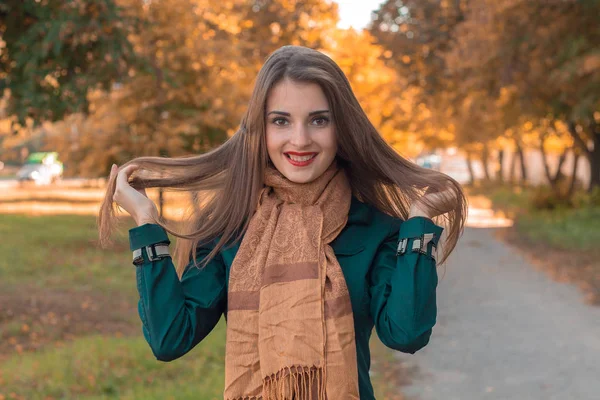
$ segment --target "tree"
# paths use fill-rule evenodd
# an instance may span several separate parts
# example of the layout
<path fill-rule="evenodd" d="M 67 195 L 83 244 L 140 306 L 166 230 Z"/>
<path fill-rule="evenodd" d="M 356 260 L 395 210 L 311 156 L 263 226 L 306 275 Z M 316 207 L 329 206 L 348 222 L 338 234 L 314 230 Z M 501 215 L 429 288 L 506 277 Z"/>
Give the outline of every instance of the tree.
<path fill-rule="evenodd" d="M 244 0 L 226 0 L 218 2 L 205 0 L 154 0 L 137 9 L 136 19 L 141 21 L 139 34 L 130 36 L 137 56 L 147 60 L 150 68 L 128 70 L 128 79 L 108 93 L 97 93 L 93 96 L 90 117 L 74 120 L 74 131 L 65 123 L 54 144 L 63 148 L 79 146 L 67 154 L 81 170 L 72 172 L 85 175 L 106 175 L 112 162 L 121 163 L 139 155 L 162 156 L 176 156 L 201 153 L 221 143 L 235 131 L 250 96 L 254 79 L 266 56 L 281 45 L 293 43 L 314 47 L 322 46 L 324 33 L 335 26 L 337 11 L 335 5 L 321 0 L 299 1 L 283 0 L 253 4 Z"/>
<path fill-rule="evenodd" d="M 470 118 L 470 114 L 465 114 L 465 108 L 474 110 L 468 97 L 471 93 L 459 90 L 462 82 L 449 74 L 447 55 L 455 40 L 456 30 L 464 18 L 467 1 L 430 0 L 423 1 L 409 0 L 388 0 L 375 12 L 370 31 L 380 44 L 387 50 L 384 54 L 387 63 L 395 69 L 406 85 L 403 91 L 410 91 L 414 104 L 411 108 L 412 113 L 405 116 L 411 120 L 411 130 L 429 147 L 445 147 L 455 142 L 467 147 L 488 141 L 488 137 L 483 137 L 468 125 L 463 117 Z"/>
<path fill-rule="evenodd" d="M 505 0 L 497 2 L 486 1 L 482 3 L 486 18 L 481 19 L 478 25 L 473 24 L 461 45 L 475 47 L 467 42 L 480 43 L 486 41 L 485 46 L 479 46 L 480 52 L 479 60 L 485 60 L 479 69 L 470 70 L 480 86 L 485 85 L 498 87 L 515 86 L 517 95 L 513 100 L 521 112 L 533 119 L 549 118 L 567 123 L 569 132 L 578 148 L 589 160 L 591 172 L 590 188 L 600 185 L 600 85 L 600 28 L 597 23 L 597 16 L 600 11 L 600 0 L 569 0 L 557 2 L 533 2 L 525 0 Z"/>
<path fill-rule="evenodd" d="M 402 90 L 405 85 L 402 78 L 398 75 L 394 69 L 386 65 L 382 57 L 385 50 L 380 46 L 374 43 L 374 39 L 368 31 L 358 32 L 351 30 L 335 30 L 329 35 L 323 50 L 330 55 L 345 73 L 359 102 L 370 120 L 385 140 L 403 154 L 413 156 L 417 155 L 420 150 L 418 142 L 412 133 L 411 124 L 416 122 L 409 117 L 415 114 L 411 109 L 414 103 L 411 97 L 411 92 Z"/>
<path fill-rule="evenodd" d="M 423 100 L 427 100 L 445 88 L 448 83 L 445 79 L 445 59 L 444 55 L 453 41 L 454 29 L 464 19 L 463 15 L 467 2 L 455 0 L 386 0 L 374 14 L 374 19 L 371 24 L 370 31 L 381 45 L 389 51 L 389 62 L 407 82 L 408 85 L 416 86 L 422 89 Z"/>
<path fill-rule="evenodd" d="M 23 125 L 28 117 L 36 123 L 61 120 L 66 115 L 78 112 L 87 112 L 89 104 L 87 98 L 88 90 L 98 88 L 109 89 L 112 84 L 125 76 L 130 65 L 140 61 L 136 59 L 128 38 L 138 25 L 136 19 L 131 16 L 128 9 L 120 7 L 112 0 L 84 0 L 62 1 L 38 0 L 8 0 L 0 3 L 0 95 L 8 96 L 7 114 L 15 117 L 15 121 Z"/>
<path fill-rule="evenodd" d="M 570 0 L 546 2 L 523 0 L 484 0 L 473 2 L 462 0 L 406 0 L 398 1 L 389 0 L 378 11 L 371 31 L 391 53 L 390 59 L 400 74 L 407 77 L 410 84 L 420 89 L 420 102 L 426 104 L 433 114 L 452 115 L 459 129 L 455 129 L 456 140 L 464 146 L 471 146 L 473 135 L 465 132 L 472 129 L 471 124 L 481 125 L 482 121 L 494 122 L 496 131 L 482 137 L 482 142 L 489 143 L 490 138 L 511 134 L 520 153 L 523 141 L 518 137 L 523 118 L 534 121 L 548 119 L 565 122 L 579 152 L 587 157 L 592 172 L 589 188 L 600 185 L 600 25 L 596 22 L 600 10 L 600 0 Z M 496 108 L 485 106 L 474 109 L 484 109 L 488 116 L 465 115 L 464 108 L 473 95 L 485 104 L 498 104 Z"/>

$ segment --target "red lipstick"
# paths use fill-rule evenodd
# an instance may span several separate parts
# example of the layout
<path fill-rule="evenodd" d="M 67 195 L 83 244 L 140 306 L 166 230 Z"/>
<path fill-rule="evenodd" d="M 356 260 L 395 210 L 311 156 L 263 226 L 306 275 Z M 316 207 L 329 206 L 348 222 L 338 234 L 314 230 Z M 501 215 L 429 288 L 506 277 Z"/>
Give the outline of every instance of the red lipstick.
<path fill-rule="evenodd" d="M 308 165 L 312 163 L 315 159 L 318 154 L 317 152 L 295 152 L 289 151 L 291 152 L 285 152 L 286 159 L 293 165 L 299 167 L 303 167 Z M 311 158 L 307 159 L 297 160 L 299 159 L 293 160 L 290 156 L 300 157 L 304 157 L 311 156 Z"/>

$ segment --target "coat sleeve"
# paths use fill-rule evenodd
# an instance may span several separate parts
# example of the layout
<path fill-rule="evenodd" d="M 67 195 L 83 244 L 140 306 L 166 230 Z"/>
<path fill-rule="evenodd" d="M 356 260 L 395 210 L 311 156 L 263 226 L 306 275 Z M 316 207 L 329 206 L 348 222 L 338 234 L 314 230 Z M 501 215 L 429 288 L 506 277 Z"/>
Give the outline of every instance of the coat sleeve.
<path fill-rule="evenodd" d="M 432 248 L 436 245 L 444 229 L 434 224 L 432 220 L 422 217 L 413 217 L 404 222 L 394 218 L 387 237 L 379 249 L 372 266 L 370 288 L 371 301 L 370 310 L 378 336 L 385 345 L 399 351 L 413 354 L 428 343 L 437 318 L 436 291 L 438 280 L 435 260 L 432 255 Z M 404 247 L 404 251 L 398 250 Z M 425 247 L 420 245 L 426 243 Z"/>
<path fill-rule="evenodd" d="M 136 267 L 137 288 L 139 293 L 138 311 L 143 327 L 143 334 L 157 359 L 163 361 L 171 361 L 184 355 L 208 335 L 218 322 L 225 308 L 226 297 L 225 266 L 219 254 L 203 269 L 196 268 L 190 261 L 180 281 L 178 277 L 171 256 L 154 261 L 149 261 L 148 256 L 143 248 L 143 264 Z M 146 224 L 129 230 L 130 246 L 132 250 L 158 243 L 169 243 L 168 236 L 163 228 L 155 224 Z M 198 247 L 196 260 L 200 261 L 211 251 L 210 247 Z"/>

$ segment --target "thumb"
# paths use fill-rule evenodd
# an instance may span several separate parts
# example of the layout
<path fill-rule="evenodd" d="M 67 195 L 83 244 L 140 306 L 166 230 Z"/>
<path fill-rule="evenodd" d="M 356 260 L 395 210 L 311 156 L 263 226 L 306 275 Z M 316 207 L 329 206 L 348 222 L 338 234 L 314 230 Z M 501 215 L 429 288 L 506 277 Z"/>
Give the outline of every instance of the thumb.
<path fill-rule="evenodd" d="M 148 196 L 146 192 L 145 188 L 139 188 L 141 189 L 136 189 L 139 193 L 146 197 L 148 197 Z"/>
<path fill-rule="evenodd" d="M 109 175 L 109 180 L 113 178 L 113 175 L 114 177 L 116 173 L 118 169 L 118 168 L 116 164 L 112 164 Z"/>
<path fill-rule="evenodd" d="M 121 186 L 122 187 L 130 186 L 128 179 L 132 174 L 135 171 L 139 168 L 139 166 L 134 164 L 132 164 L 123 168 L 117 175 L 117 181 Z"/>

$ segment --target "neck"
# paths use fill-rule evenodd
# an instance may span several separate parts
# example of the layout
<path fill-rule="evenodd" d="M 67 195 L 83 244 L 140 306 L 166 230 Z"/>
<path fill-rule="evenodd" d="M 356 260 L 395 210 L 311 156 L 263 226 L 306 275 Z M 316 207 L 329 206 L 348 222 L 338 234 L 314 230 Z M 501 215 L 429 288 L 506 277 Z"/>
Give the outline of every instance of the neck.
<path fill-rule="evenodd" d="M 311 182 L 301 183 L 292 182 L 276 169 L 271 167 L 267 168 L 264 179 L 265 185 L 271 188 L 271 189 L 278 198 L 287 203 L 296 203 L 306 205 L 320 204 L 327 199 L 325 195 L 333 179 L 340 173 L 344 174 L 345 172 L 339 168 L 334 160 L 325 172 Z"/>

